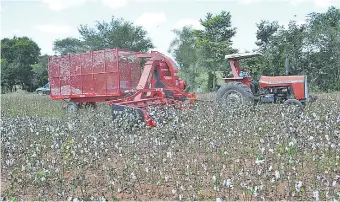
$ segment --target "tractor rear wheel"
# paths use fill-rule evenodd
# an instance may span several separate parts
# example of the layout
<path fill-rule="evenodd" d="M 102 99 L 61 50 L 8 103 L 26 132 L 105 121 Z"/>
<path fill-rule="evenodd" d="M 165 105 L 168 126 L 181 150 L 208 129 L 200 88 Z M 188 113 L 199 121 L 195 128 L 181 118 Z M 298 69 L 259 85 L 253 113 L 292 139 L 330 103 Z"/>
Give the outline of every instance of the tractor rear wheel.
<path fill-rule="evenodd" d="M 231 82 L 222 86 L 221 86 L 217 92 L 217 101 L 222 104 L 225 104 L 229 107 L 234 108 L 238 108 L 244 105 L 252 105 L 254 102 L 254 96 L 250 88 L 246 85 L 241 82 Z"/>

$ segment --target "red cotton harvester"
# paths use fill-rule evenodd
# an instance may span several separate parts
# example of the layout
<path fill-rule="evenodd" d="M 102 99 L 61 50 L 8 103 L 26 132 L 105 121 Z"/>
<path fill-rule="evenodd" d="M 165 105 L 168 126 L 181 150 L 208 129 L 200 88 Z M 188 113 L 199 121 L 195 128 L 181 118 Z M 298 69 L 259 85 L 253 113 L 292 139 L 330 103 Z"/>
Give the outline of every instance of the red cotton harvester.
<path fill-rule="evenodd" d="M 93 51 L 87 53 L 77 54 L 72 54 L 61 56 L 53 56 L 49 57 L 48 66 L 48 71 L 50 87 L 50 98 L 54 100 L 64 100 L 67 104 L 68 111 L 77 111 L 82 104 L 101 102 L 106 102 L 112 106 L 112 115 L 115 119 L 117 111 L 123 111 L 127 109 L 132 109 L 138 112 L 140 120 L 150 126 L 156 126 L 155 122 L 149 115 L 146 110 L 148 106 L 169 104 L 181 108 L 186 101 L 191 104 L 196 101 L 195 94 L 186 92 L 187 83 L 178 77 L 178 68 L 174 61 L 157 51 L 152 51 L 146 54 L 124 50 L 116 48 L 116 49 Z M 141 71 L 140 58 L 149 58 Z"/>

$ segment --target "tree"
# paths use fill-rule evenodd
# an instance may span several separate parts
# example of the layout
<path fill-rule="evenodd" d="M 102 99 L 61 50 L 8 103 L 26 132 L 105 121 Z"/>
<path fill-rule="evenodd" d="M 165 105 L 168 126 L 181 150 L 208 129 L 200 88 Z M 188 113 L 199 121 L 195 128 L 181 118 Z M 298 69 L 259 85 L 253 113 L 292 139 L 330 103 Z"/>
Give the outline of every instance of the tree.
<path fill-rule="evenodd" d="M 169 48 L 169 53 L 171 53 L 175 59 L 179 64 L 180 68 L 180 72 L 187 81 L 192 88 L 197 86 L 196 85 L 196 79 L 199 75 L 199 74 L 196 63 L 197 59 L 197 55 L 195 43 L 196 38 L 195 37 L 193 33 L 193 31 L 194 31 L 192 27 L 185 27 L 180 30 L 176 29 L 172 31 L 176 34 L 176 36 L 172 41 Z"/>
<path fill-rule="evenodd" d="M 84 42 L 78 39 L 70 37 L 68 37 L 64 39 L 58 39 L 54 41 L 53 46 L 53 51 L 54 51 L 58 54 L 62 55 L 71 54 L 82 53 L 88 51 L 88 48 L 86 47 Z"/>
<path fill-rule="evenodd" d="M 315 84 L 323 90 L 340 90 L 340 30 L 340 10 L 332 6 L 324 13 L 310 13 L 307 20 L 308 24 L 307 29 L 308 33 L 307 38 L 307 42 L 306 46 L 309 53 L 307 56 L 307 60 L 308 72 L 310 72 Z"/>
<path fill-rule="evenodd" d="M 154 48 L 151 39 L 147 36 L 147 32 L 140 26 L 135 26 L 132 22 L 125 21 L 121 18 L 116 18 L 113 16 L 110 22 L 101 21 L 101 22 L 97 21 L 94 27 L 90 27 L 87 25 L 80 25 L 78 30 L 82 38 L 78 39 L 69 37 L 64 39 L 59 39 L 54 41 L 54 45 L 53 50 L 59 54 L 63 55 L 66 54 L 80 53 L 85 52 L 89 50 L 96 50 L 116 48 L 125 49 L 132 51 L 141 52 L 146 52 L 150 49 Z"/>
<path fill-rule="evenodd" d="M 329 89 L 334 90 L 340 89 L 340 29 L 340 10 L 334 7 L 330 7 L 326 13 L 311 13 L 307 15 L 307 23 L 299 25 L 294 21 L 290 22 L 286 30 L 276 22 L 263 21 L 258 24 L 257 39 L 258 51 L 262 52 L 264 57 L 248 60 L 246 64 L 254 66 L 250 69 L 256 71 L 257 75 L 285 75 L 285 70 L 284 65 L 286 56 L 289 57 L 290 74 L 308 75 L 308 84 L 314 89 L 316 88 L 324 91 Z"/>
<path fill-rule="evenodd" d="M 97 50 L 105 48 L 112 48 L 116 47 L 133 51 L 146 52 L 150 49 L 154 47 L 149 37 L 147 37 L 147 32 L 140 26 L 136 26 L 132 23 L 125 20 L 121 18 L 116 18 L 113 16 L 110 22 L 101 22 L 97 21 L 95 26 L 92 28 L 86 25 L 80 25 L 79 31 L 86 45 L 92 49 Z"/>
<path fill-rule="evenodd" d="M 16 37 L 16 36 L 11 39 L 7 38 L 2 39 L 1 42 L 1 58 L 6 60 L 9 64 L 10 63 L 14 62 L 15 60 L 20 63 L 35 64 L 37 61 L 37 59 L 40 54 L 40 49 L 38 45 L 32 40 L 27 37 Z"/>
<path fill-rule="evenodd" d="M 39 62 L 36 64 L 32 65 L 33 75 L 33 84 L 34 88 L 40 87 L 44 85 L 48 82 L 48 55 L 44 54 L 46 55 L 43 55 L 39 56 Z"/>
<path fill-rule="evenodd" d="M 304 63 L 304 54 L 303 52 L 305 36 L 306 36 L 305 29 L 305 25 L 297 25 L 295 21 L 291 21 L 288 26 L 288 29 L 282 29 L 278 30 L 275 34 L 273 33 L 270 39 L 266 45 L 265 54 L 266 55 L 265 59 L 269 59 L 262 68 L 263 73 L 271 75 L 286 75 L 285 66 L 285 60 L 287 56 L 289 59 L 289 74 L 301 74 L 303 69 Z"/>
<path fill-rule="evenodd" d="M 231 39 L 235 36 L 236 32 L 236 28 L 231 26 L 231 16 L 229 12 L 223 11 L 215 16 L 208 12 L 204 20 L 200 19 L 200 23 L 205 28 L 202 30 L 195 30 L 194 34 L 197 38 L 196 43 L 198 50 L 199 57 L 198 60 L 198 64 L 206 69 L 208 76 L 208 89 L 212 89 L 215 88 L 216 81 L 216 77 L 215 72 L 219 70 L 225 71 L 225 62 L 224 58 L 226 54 L 234 53 L 238 51 L 232 48 L 232 43 Z"/>
<path fill-rule="evenodd" d="M 264 20 L 263 19 L 260 23 L 256 24 L 258 31 L 257 29 L 256 35 L 257 41 L 254 43 L 259 47 L 261 51 L 266 51 L 268 45 L 270 41 L 272 36 L 278 31 L 280 27 L 277 21 L 271 22 Z"/>
<path fill-rule="evenodd" d="M 6 59 L 1 59 L 1 82 L 2 92 L 10 91 L 15 84 L 15 75 L 16 73 L 12 67 L 10 67 L 10 63 L 8 63 Z"/>
<path fill-rule="evenodd" d="M 32 82 L 33 74 L 31 65 L 38 63 L 38 57 L 40 54 L 40 49 L 38 45 L 32 40 L 27 37 L 13 37 L 13 39 L 5 38 L 1 40 L 1 59 L 4 59 L 6 63 L 2 69 L 2 75 L 5 80 L 7 85 L 11 88 L 16 84 L 22 85 L 24 89 L 30 89 Z"/>

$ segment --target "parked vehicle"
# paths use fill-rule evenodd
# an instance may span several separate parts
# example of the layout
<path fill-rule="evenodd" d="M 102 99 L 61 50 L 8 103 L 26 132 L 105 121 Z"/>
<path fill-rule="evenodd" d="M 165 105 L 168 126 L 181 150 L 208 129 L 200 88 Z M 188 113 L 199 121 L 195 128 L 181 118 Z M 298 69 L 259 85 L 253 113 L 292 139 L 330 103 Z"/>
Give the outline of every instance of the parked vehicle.
<path fill-rule="evenodd" d="M 48 82 L 47 84 L 46 84 L 42 87 L 36 89 L 36 93 L 39 95 L 49 95 L 50 93 L 50 86 Z"/>

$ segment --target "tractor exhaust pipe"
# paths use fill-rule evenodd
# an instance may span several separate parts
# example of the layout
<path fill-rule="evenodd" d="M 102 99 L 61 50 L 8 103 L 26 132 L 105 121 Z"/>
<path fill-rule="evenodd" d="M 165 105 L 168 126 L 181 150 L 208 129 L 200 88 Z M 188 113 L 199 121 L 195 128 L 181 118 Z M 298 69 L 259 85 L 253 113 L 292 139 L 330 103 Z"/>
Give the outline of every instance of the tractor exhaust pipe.
<path fill-rule="evenodd" d="M 289 60 L 288 55 L 286 56 L 285 65 L 286 75 L 289 75 Z"/>

